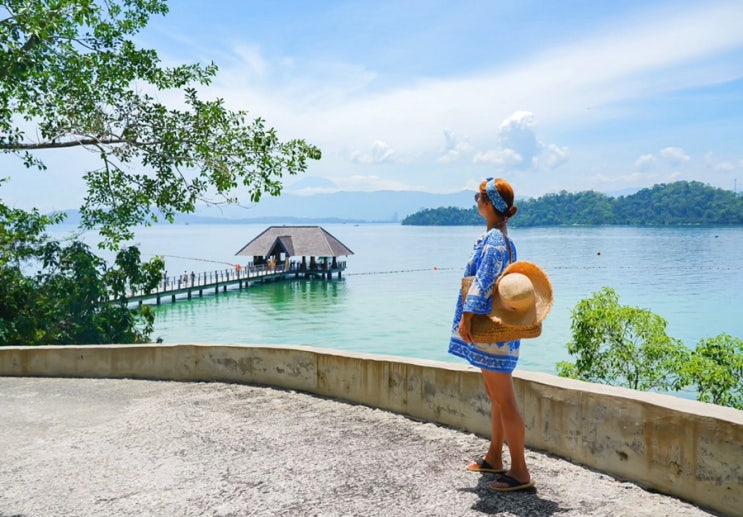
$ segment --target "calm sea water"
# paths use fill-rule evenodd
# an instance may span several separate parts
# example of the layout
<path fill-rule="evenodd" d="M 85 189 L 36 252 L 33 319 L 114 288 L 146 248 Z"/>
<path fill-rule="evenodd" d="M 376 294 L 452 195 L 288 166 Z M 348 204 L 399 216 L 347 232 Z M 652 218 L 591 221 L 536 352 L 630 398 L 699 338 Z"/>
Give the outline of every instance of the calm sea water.
<path fill-rule="evenodd" d="M 480 227 L 409 227 L 391 224 L 321 225 L 355 253 L 346 259 L 348 267 L 341 280 L 296 280 L 267 284 L 172 304 L 165 302 L 156 308 L 155 336 L 167 343 L 219 343 L 294 344 L 458 362 L 447 350 L 452 317 L 462 271 L 473 242 L 482 231 Z M 667 333 L 693 347 L 699 339 L 725 333 L 743 338 L 743 260 L 739 249 L 743 240 L 743 228 L 662 228 L 592 227 L 511 229 L 521 259 L 538 262 L 551 277 L 555 294 L 554 308 L 544 323 L 542 337 L 523 341 L 519 369 L 554 373 L 557 361 L 571 359 L 565 346 L 570 339 L 570 313 L 577 303 L 607 285 L 618 292 L 621 304 L 647 308 L 668 320 Z M 144 255 L 164 255 L 169 274 L 219 270 L 239 261 L 235 253 L 268 225 L 165 225 L 138 230 L 137 240 Z"/>

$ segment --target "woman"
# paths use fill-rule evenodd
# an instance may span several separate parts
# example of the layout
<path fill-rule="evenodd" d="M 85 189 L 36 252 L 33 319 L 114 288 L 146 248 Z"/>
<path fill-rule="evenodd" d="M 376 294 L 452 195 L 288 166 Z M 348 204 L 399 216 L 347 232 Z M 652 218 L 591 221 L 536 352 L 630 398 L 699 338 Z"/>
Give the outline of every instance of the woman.
<path fill-rule="evenodd" d="M 499 343 L 475 343 L 471 331 L 473 314 L 489 314 L 492 304 L 494 283 L 510 262 L 516 261 L 516 249 L 508 236 L 507 221 L 516 214 L 513 189 L 506 180 L 489 178 L 482 182 L 475 197 L 479 213 L 486 222 L 487 230 L 476 242 L 465 270 L 465 275 L 475 277 L 463 302 L 460 292 L 456 309 L 449 348 L 449 352 L 467 360 L 473 365 L 481 369 L 487 393 L 491 401 L 491 440 L 487 454 L 467 467 L 470 471 L 495 473 L 499 475 L 489 488 L 495 491 L 510 491 L 526 489 L 535 486 L 525 463 L 525 428 L 515 397 L 512 378 L 512 373 L 517 363 L 520 344 L 519 340 Z M 509 469 L 504 468 L 502 453 L 504 439 L 508 446 L 511 463 Z"/>

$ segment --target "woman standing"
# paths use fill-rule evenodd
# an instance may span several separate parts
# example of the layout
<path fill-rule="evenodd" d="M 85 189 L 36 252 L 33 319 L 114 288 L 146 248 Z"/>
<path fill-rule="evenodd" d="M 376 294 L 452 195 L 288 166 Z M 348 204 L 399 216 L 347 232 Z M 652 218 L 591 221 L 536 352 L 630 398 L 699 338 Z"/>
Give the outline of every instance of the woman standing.
<path fill-rule="evenodd" d="M 472 334 L 472 319 L 475 314 L 488 314 L 492 306 L 494 283 L 510 262 L 516 261 L 516 249 L 508 236 L 507 221 L 516 214 L 518 208 L 514 204 L 514 193 L 510 184 L 502 179 L 489 179 L 482 182 L 475 197 L 479 213 L 486 222 L 487 230 L 476 242 L 465 270 L 465 276 L 475 276 L 466 297 L 459 295 L 454 319 L 449 349 L 451 354 L 464 358 L 471 364 L 481 369 L 488 397 L 491 401 L 491 439 L 489 448 L 485 456 L 475 461 L 466 468 L 471 471 L 495 473 L 499 475 L 489 488 L 495 491 L 510 491 L 526 489 L 535 486 L 525 463 L 525 426 L 516 401 L 513 385 L 512 373 L 517 363 L 520 344 L 519 340 L 495 343 L 475 343 Z M 503 450 L 504 439 L 508 446 L 510 458 L 510 469 L 504 469 Z"/>

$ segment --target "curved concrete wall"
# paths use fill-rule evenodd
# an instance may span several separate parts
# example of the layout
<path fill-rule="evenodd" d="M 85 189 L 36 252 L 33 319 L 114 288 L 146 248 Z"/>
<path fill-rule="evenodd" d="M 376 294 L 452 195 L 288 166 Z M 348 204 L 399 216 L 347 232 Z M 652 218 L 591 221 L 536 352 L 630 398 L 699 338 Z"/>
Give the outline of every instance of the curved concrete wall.
<path fill-rule="evenodd" d="M 457 364 L 302 347 L 247 345 L 177 345 L 128 345 L 37 347 L 0 347 L 0 376 L 92 377 L 236 382 L 293 389 L 379 408 L 483 435 L 489 436 L 489 406 L 478 369 Z M 527 445 L 662 492 L 729 515 L 741 515 L 743 507 L 743 411 L 673 397 L 575 381 L 541 373 L 518 372 L 514 375 L 516 391 L 526 424 Z"/>

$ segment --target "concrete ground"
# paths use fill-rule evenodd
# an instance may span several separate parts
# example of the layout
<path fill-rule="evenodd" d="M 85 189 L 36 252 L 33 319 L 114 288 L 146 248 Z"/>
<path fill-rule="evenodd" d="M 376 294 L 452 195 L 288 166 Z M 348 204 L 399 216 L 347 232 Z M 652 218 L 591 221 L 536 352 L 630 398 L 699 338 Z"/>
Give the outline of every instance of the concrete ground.
<path fill-rule="evenodd" d="M 484 438 L 383 411 L 289 391 L 222 383 L 188 383 L 124 380 L 27 378 L 0 377 L 0 516 L 307 516 L 474 516 L 486 514 L 510 516 L 693 516 L 714 515 L 680 500 L 655 493 L 543 453 L 527 451 L 527 459 L 537 488 L 526 492 L 494 493 L 487 488 L 494 477 L 465 471 L 466 464 L 486 451 L 488 441 Z"/>

